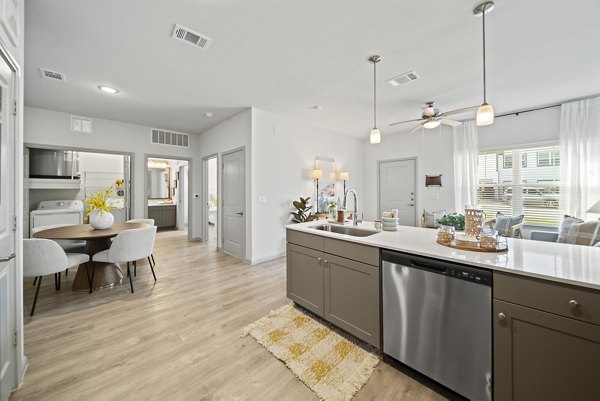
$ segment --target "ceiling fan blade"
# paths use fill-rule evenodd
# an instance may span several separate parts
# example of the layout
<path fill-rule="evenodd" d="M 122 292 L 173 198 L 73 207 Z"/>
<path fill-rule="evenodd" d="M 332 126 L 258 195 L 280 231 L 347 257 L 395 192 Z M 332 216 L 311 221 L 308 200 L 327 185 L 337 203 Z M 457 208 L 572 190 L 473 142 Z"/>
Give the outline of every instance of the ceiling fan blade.
<path fill-rule="evenodd" d="M 472 107 L 468 107 L 454 110 L 442 113 L 443 116 L 449 116 L 457 114 L 460 114 L 471 110 L 472 109 L 479 107 L 480 106 L 470 106 Z"/>
<path fill-rule="evenodd" d="M 408 132 L 408 136 L 409 135 L 417 131 L 418 131 L 418 129 L 422 128 L 422 124 L 420 124 L 416 126 Z"/>
<path fill-rule="evenodd" d="M 408 120 L 399 122 L 392 123 L 388 125 L 391 126 L 392 126 L 401 124 L 411 122 L 419 122 L 423 120 L 421 119 L 416 119 L 412 120 Z"/>
<path fill-rule="evenodd" d="M 454 127 L 461 125 L 462 125 L 462 122 L 457 121 L 449 119 L 443 118 L 439 121 L 443 124 L 448 125 Z"/>

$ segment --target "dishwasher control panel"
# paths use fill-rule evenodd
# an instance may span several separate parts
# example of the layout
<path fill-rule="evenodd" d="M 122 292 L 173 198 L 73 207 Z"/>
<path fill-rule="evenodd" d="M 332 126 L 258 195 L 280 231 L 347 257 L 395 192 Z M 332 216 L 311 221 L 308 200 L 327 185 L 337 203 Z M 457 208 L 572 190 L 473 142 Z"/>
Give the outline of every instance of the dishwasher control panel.
<path fill-rule="evenodd" d="M 485 271 L 478 269 L 471 269 L 460 267 L 450 267 L 447 271 L 447 275 L 456 278 L 474 282 L 480 284 L 491 285 L 491 272 Z"/>

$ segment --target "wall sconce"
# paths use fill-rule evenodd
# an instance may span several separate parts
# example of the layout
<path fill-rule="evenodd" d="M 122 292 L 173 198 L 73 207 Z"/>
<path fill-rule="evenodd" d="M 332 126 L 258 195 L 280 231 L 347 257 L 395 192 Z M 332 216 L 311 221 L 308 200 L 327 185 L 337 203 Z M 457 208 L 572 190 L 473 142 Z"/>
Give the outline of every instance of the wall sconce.
<path fill-rule="evenodd" d="M 319 179 L 321 179 L 323 175 L 323 170 L 319 169 L 313 169 L 312 172 L 311 177 L 316 183 L 316 192 L 315 201 L 317 205 L 317 215 L 319 212 L 318 196 L 319 190 Z"/>
<path fill-rule="evenodd" d="M 339 175 L 340 180 L 344 181 L 343 182 L 343 193 L 345 196 L 346 192 L 346 181 L 350 180 L 349 179 L 349 172 L 347 171 L 341 171 Z"/>

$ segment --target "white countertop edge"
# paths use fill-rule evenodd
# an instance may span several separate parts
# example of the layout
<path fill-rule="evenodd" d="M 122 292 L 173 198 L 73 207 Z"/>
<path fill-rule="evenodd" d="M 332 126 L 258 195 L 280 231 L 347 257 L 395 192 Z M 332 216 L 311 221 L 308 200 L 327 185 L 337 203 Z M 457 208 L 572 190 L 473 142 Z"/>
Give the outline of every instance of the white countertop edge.
<path fill-rule="evenodd" d="M 435 242 L 437 230 L 433 229 L 399 226 L 399 230 L 394 232 L 381 231 L 369 237 L 360 237 L 317 230 L 311 227 L 328 224 L 324 221 L 313 221 L 308 223 L 286 225 L 287 229 L 389 250 L 396 251 L 474 266 L 507 273 L 520 275 L 593 289 L 600 290 L 600 248 L 518 239 L 508 239 L 509 252 L 497 253 L 489 253 L 468 251 L 446 247 Z M 549 264 L 553 262 L 555 273 L 551 274 L 550 269 L 539 266 L 539 257 L 546 260 L 541 261 Z M 373 222 L 359 223 L 359 228 L 374 231 Z M 562 271 L 571 269 L 571 265 L 576 265 L 577 271 Z M 504 260 L 502 264 L 493 260 Z"/>

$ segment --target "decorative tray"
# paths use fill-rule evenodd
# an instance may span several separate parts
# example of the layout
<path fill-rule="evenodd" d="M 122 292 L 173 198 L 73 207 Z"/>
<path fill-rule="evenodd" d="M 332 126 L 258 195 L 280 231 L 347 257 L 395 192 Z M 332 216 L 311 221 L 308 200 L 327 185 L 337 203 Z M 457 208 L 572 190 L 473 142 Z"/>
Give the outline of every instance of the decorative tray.
<path fill-rule="evenodd" d="M 484 252 L 493 253 L 504 252 L 508 251 L 508 246 L 506 238 L 502 236 L 503 240 L 499 238 L 495 248 L 489 248 L 480 246 L 479 242 L 471 245 L 464 245 L 456 242 L 456 239 L 449 242 L 444 242 L 436 241 L 438 244 L 452 248 L 465 250 L 479 252 Z"/>

